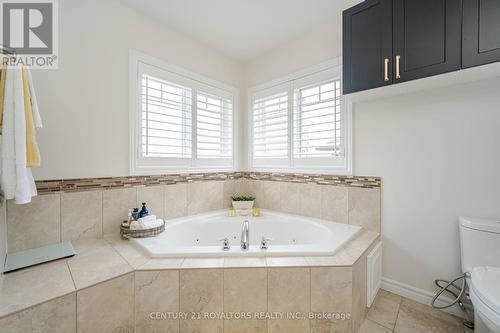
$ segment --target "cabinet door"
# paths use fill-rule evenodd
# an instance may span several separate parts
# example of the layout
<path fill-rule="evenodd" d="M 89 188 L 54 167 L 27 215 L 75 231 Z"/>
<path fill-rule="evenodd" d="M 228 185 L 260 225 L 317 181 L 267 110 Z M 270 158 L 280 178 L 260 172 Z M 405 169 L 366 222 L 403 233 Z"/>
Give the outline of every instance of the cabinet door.
<path fill-rule="evenodd" d="M 462 61 L 462 67 L 464 68 L 500 61 L 500 0 L 464 0 L 463 5 L 463 38 Z"/>
<path fill-rule="evenodd" d="M 343 14 L 343 93 L 349 93 L 387 85 L 392 83 L 391 61 L 392 49 L 392 0 L 366 0 L 366 1 L 344 11 Z"/>
<path fill-rule="evenodd" d="M 394 49 L 394 83 L 417 79 L 460 69 L 461 65 L 461 0 L 394 0 L 394 19 L 393 23 Z"/>

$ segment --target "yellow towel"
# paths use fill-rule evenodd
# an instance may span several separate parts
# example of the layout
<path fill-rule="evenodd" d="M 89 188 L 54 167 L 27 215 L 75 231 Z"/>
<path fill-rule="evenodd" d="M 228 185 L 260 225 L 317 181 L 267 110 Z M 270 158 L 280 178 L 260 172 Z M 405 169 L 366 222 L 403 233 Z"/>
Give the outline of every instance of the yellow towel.
<path fill-rule="evenodd" d="M 3 118 L 4 99 L 6 76 L 6 66 L 4 65 L 3 64 L 0 70 L 0 134 L 2 134 Z"/>
<path fill-rule="evenodd" d="M 31 96 L 27 74 L 26 70 L 24 67 L 22 70 L 23 83 L 24 101 L 25 114 L 26 122 L 26 145 L 27 163 L 27 167 L 40 166 L 40 154 L 36 137 L 36 131 L 34 123 L 32 109 L 31 100 Z"/>

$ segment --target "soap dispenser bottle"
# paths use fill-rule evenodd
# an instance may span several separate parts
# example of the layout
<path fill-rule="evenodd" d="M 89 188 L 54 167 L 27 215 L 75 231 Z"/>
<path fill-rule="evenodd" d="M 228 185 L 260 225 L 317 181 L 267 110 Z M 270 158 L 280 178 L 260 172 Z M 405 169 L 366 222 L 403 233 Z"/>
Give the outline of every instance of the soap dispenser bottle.
<path fill-rule="evenodd" d="M 146 203 L 144 201 L 142 204 L 142 208 L 140 212 L 139 213 L 139 218 L 141 218 L 145 217 L 149 215 L 149 213 L 146 207 Z"/>

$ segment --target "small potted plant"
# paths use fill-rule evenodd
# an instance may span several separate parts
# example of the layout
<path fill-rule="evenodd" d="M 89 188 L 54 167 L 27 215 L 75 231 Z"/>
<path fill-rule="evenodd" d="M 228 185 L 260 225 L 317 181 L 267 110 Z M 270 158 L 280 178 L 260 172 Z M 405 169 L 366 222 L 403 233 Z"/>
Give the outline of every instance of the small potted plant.
<path fill-rule="evenodd" d="M 234 209 L 239 210 L 247 209 L 249 210 L 253 208 L 255 197 L 247 195 L 242 195 L 244 196 L 233 196 L 232 199 L 232 205 Z"/>

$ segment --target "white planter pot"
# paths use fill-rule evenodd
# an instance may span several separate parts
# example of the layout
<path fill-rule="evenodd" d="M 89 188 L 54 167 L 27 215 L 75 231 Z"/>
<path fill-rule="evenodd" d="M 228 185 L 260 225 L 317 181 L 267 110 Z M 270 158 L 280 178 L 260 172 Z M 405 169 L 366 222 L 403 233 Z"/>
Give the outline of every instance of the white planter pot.
<path fill-rule="evenodd" d="M 254 204 L 254 201 L 232 201 L 232 205 L 234 209 L 239 210 L 245 209 L 249 210 L 253 208 Z"/>

